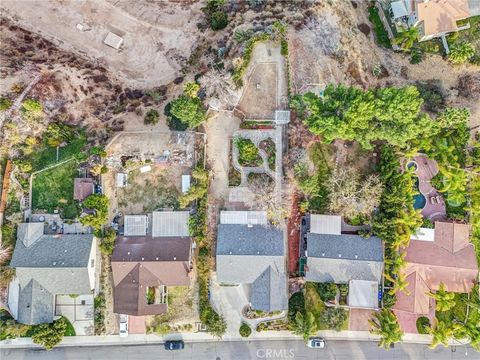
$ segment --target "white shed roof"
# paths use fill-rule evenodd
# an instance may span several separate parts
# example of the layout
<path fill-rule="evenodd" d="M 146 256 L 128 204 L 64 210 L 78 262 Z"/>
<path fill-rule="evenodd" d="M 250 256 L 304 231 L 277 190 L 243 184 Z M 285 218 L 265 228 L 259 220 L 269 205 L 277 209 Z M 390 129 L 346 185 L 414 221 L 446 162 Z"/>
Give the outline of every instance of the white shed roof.
<path fill-rule="evenodd" d="M 435 234 L 435 230 L 434 229 L 426 228 L 421 228 L 423 227 L 419 228 L 415 234 L 412 234 L 411 238 L 412 240 L 429 241 L 434 241 Z"/>
<path fill-rule="evenodd" d="M 320 234 L 341 235 L 341 216 L 335 215 L 328 215 L 310 214 L 310 232 L 313 233 Z"/>
<path fill-rule="evenodd" d="M 126 173 L 117 173 L 116 179 L 116 183 L 117 187 L 125 187 L 127 186 L 128 176 Z"/>
<path fill-rule="evenodd" d="M 125 215 L 124 220 L 124 236 L 145 236 L 147 232 L 148 221 L 148 217 L 145 215 Z"/>
<path fill-rule="evenodd" d="M 182 193 L 186 193 L 190 189 L 191 183 L 191 176 L 189 175 L 182 175 Z"/>
<path fill-rule="evenodd" d="M 401 1 L 392 2 L 391 5 L 391 9 L 393 13 L 393 18 L 396 19 L 405 16 L 409 15 L 407 9 L 403 0 L 399 0 Z"/>
<path fill-rule="evenodd" d="M 112 47 L 116 49 L 119 49 L 123 42 L 123 38 L 111 32 L 109 32 L 103 42 L 107 45 Z"/>
<path fill-rule="evenodd" d="M 266 225 L 268 222 L 267 217 L 267 213 L 264 211 L 222 211 L 220 214 L 220 224 L 246 224 L 257 225 L 255 224 Z"/>
<path fill-rule="evenodd" d="M 189 211 L 154 211 L 152 217 L 152 237 L 170 237 L 189 236 Z"/>
<path fill-rule="evenodd" d="M 284 124 L 289 122 L 290 120 L 290 111 L 288 110 L 276 110 L 275 113 L 275 122 L 278 124 Z"/>
<path fill-rule="evenodd" d="M 350 280 L 349 284 L 348 301 L 348 306 L 356 308 L 370 308 L 374 309 L 378 308 L 378 283 L 374 281 L 358 280 Z"/>

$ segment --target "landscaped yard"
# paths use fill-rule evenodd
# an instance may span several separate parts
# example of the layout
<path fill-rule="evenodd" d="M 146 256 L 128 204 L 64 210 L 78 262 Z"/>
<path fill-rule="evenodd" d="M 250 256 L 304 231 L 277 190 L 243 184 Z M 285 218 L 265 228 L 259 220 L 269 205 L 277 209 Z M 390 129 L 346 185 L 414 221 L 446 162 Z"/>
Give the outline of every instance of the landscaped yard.
<path fill-rule="evenodd" d="M 380 45 L 387 48 L 392 48 L 391 44 L 387 31 L 386 31 L 382 22 L 380 18 L 378 10 L 375 6 L 371 6 L 369 9 L 369 18 L 370 22 L 374 25 L 374 27 L 376 42 Z"/>
<path fill-rule="evenodd" d="M 42 172 L 34 176 L 32 192 L 32 205 L 33 209 L 41 209 L 50 212 L 58 209 L 63 218 L 68 219 L 74 219 L 78 214 L 77 206 L 73 198 L 74 178 L 78 176 L 77 167 L 77 162 L 72 160 L 51 169 Z"/>

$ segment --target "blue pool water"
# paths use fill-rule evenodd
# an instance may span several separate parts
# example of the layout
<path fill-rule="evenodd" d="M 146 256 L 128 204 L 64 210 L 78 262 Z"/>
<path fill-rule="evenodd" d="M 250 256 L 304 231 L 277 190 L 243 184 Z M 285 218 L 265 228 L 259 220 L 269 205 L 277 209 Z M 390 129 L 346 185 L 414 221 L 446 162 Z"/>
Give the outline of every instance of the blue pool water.
<path fill-rule="evenodd" d="M 417 209 L 423 209 L 426 204 L 426 199 L 424 195 L 420 193 L 419 188 L 419 181 L 418 176 L 415 181 L 415 189 L 418 193 L 415 195 L 414 196 L 414 208 Z"/>

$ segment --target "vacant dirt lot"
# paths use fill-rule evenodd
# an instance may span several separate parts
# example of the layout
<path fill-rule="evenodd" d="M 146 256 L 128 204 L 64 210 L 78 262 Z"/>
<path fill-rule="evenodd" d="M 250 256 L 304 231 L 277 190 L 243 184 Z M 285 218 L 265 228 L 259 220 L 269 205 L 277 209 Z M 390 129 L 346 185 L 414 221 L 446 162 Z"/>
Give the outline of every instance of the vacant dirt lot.
<path fill-rule="evenodd" d="M 190 51 L 197 38 L 196 19 L 200 14 L 201 1 L 193 4 L 185 1 L 186 6 L 166 1 L 153 2 L 149 1 L 124 1 L 87 0 L 81 1 L 27 0 L 18 1 L 12 0 L 4 0 L 0 6 L 4 15 L 14 19 L 20 26 L 39 34 L 66 50 L 81 54 L 107 67 L 127 84 L 142 88 L 156 86 L 170 82 L 178 76 L 180 70 L 190 55 Z M 124 44 L 120 51 L 102 44 L 109 30 L 124 38 Z M 77 24 L 81 24 L 85 27 L 81 30 L 76 29 Z"/>

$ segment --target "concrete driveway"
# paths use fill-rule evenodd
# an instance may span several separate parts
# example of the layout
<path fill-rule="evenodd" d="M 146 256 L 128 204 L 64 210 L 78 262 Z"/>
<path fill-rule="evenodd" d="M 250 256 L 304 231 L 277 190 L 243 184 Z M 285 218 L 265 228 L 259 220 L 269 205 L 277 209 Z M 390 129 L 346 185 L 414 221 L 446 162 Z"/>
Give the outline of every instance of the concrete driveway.
<path fill-rule="evenodd" d="M 80 295 L 76 297 L 73 297 L 69 295 L 56 295 L 55 312 L 55 316 L 65 316 L 72 324 L 77 335 L 94 335 L 94 295 Z"/>
<path fill-rule="evenodd" d="M 220 286 L 216 281 L 216 276 L 215 272 L 212 276 L 210 289 L 211 295 L 211 302 L 214 309 L 224 316 L 227 323 L 227 328 L 226 335 L 237 335 L 242 321 L 242 310 L 249 302 L 249 286 L 242 285 L 234 286 Z"/>

